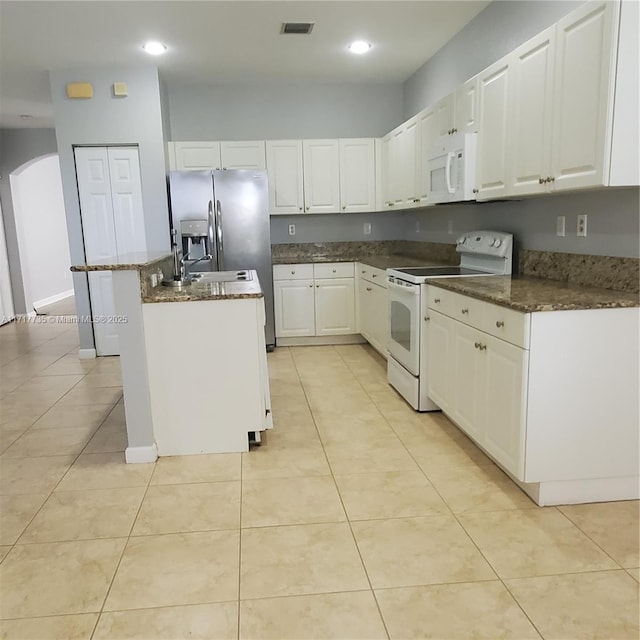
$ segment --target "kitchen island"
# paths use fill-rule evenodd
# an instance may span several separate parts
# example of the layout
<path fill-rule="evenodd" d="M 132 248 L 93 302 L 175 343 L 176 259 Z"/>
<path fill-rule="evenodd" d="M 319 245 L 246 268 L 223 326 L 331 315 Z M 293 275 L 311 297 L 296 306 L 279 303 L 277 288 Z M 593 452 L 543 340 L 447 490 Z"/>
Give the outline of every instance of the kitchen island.
<path fill-rule="evenodd" d="M 94 264 L 73 266 L 73 271 L 112 271 L 116 314 L 127 321 L 119 325 L 120 352 L 128 442 L 125 454 L 127 462 L 150 462 L 159 456 L 248 451 L 250 433 L 259 440 L 260 432 L 272 426 L 266 357 L 264 297 L 255 271 L 249 271 L 250 279 L 236 282 L 198 282 L 177 290 L 159 285 L 161 274 L 170 274 L 171 256 L 166 254 L 136 254 Z"/>

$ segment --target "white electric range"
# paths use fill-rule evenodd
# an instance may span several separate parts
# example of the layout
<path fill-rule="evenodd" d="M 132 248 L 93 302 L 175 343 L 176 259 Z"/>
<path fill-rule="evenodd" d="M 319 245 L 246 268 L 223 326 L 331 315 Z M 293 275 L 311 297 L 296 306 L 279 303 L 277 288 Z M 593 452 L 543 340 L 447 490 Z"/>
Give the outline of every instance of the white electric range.
<path fill-rule="evenodd" d="M 513 235 L 507 233 L 491 231 L 475 231 L 463 235 L 457 241 L 456 251 L 462 256 L 459 266 L 430 266 L 387 269 L 389 297 L 390 325 L 389 356 L 387 362 L 388 381 L 407 401 L 417 411 L 431 411 L 440 409 L 427 395 L 427 324 L 421 320 L 427 316 L 427 288 L 429 279 L 448 277 L 476 277 L 496 275 L 508 275 L 512 273 Z"/>

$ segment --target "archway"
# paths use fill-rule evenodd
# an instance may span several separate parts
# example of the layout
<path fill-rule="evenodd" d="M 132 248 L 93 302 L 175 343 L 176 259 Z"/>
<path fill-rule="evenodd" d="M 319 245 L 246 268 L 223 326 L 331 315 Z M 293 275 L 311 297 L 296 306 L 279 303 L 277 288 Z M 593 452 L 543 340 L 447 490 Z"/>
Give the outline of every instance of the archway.
<path fill-rule="evenodd" d="M 71 298 L 74 294 L 70 266 L 70 255 L 58 154 L 48 154 L 25 163 L 10 174 L 10 181 L 26 309 L 28 313 L 37 312 L 47 305 Z"/>

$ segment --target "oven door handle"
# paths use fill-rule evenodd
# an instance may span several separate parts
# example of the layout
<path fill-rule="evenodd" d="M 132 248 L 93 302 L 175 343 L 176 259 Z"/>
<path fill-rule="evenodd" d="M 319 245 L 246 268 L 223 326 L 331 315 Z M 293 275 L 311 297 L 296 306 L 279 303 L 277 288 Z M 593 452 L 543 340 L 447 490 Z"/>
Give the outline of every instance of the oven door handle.
<path fill-rule="evenodd" d="M 387 280 L 389 288 L 403 293 L 408 295 L 417 296 L 420 294 L 420 285 L 413 285 L 407 286 L 399 285 L 389 280 Z"/>

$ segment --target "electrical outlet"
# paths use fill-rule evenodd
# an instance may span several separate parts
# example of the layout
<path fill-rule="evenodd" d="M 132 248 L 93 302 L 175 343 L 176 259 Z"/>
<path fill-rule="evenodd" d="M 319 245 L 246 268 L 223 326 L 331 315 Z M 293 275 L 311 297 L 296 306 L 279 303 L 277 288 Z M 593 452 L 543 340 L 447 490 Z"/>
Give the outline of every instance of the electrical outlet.
<path fill-rule="evenodd" d="M 295 224 L 291 224 L 289 225 L 288 226 L 288 232 L 290 236 L 294 236 L 295 234 Z"/>
<path fill-rule="evenodd" d="M 448 234 L 453 234 L 453 221 L 454 220 L 450 219 L 448 221 Z"/>
<path fill-rule="evenodd" d="M 365 235 L 370 235 L 371 233 L 371 223 L 365 222 L 363 225 L 364 236 Z"/>
<path fill-rule="evenodd" d="M 556 235 L 559 237 L 565 237 L 565 216 L 557 216 L 556 225 Z"/>
<path fill-rule="evenodd" d="M 577 216 L 577 237 L 587 237 L 587 214 L 582 214 Z"/>

